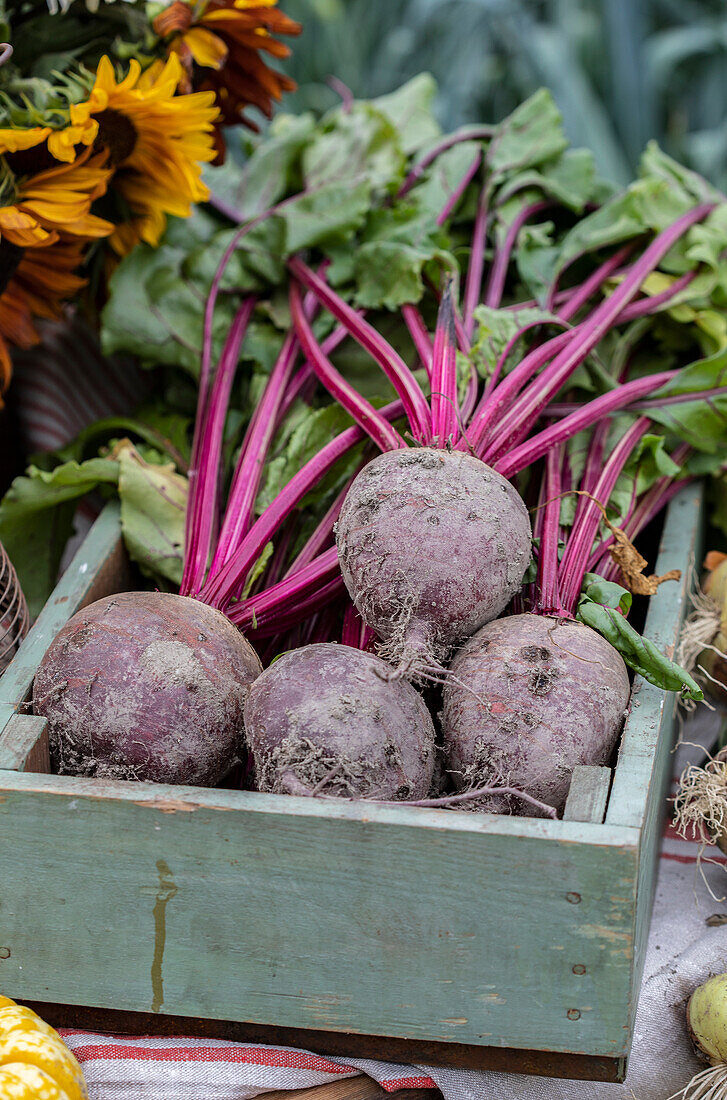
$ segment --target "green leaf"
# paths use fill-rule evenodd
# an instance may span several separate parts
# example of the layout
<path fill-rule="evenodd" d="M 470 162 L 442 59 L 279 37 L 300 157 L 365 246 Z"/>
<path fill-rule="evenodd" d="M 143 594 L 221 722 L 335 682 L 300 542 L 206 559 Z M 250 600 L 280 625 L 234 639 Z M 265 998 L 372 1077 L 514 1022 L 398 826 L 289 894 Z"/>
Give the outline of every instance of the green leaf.
<path fill-rule="evenodd" d="M 661 653 L 653 643 L 639 635 L 617 608 L 628 610 L 631 595 L 623 590 L 624 596 L 619 598 L 618 591 L 620 586 L 604 582 L 591 573 L 585 577 L 586 587 L 580 598 L 576 616 L 578 620 L 600 633 L 621 655 L 627 665 L 649 682 L 667 691 L 680 692 L 684 697 L 697 701 L 703 701 L 703 692 L 688 672 Z"/>
<path fill-rule="evenodd" d="M 353 185 L 329 183 L 308 194 L 302 194 L 287 206 L 280 216 L 284 218 L 286 226 L 286 254 L 290 255 L 302 249 L 345 242 L 363 224 L 371 204 L 371 188 L 368 181 L 363 180 Z"/>
<path fill-rule="evenodd" d="M 302 160 L 305 185 L 309 190 L 328 183 L 353 185 L 365 180 L 373 189 L 394 193 L 403 179 L 406 161 L 396 128 L 385 114 L 368 103 L 355 101 L 348 110 L 338 108 L 323 119 L 317 134 L 305 149 Z"/>
<path fill-rule="evenodd" d="M 240 599 L 243 600 L 247 598 L 257 580 L 262 576 L 273 553 L 274 546 L 272 541 L 267 543 L 263 549 L 261 554 L 250 571 L 246 580 Z"/>
<path fill-rule="evenodd" d="M 549 91 L 540 89 L 519 106 L 501 123 L 492 139 L 487 154 L 487 162 L 493 182 L 498 182 L 504 175 L 545 163 L 564 152 L 568 145 L 562 126 L 562 117 Z"/>
<path fill-rule="evenodd" d="M 564 326 L 562 321 L 549 312 L 535 307 L 525 307 L 514 309 L 497 309 L 481 305 L 477 307 L 474 314 L 476 326 L 471 352 L 471 356 L 481 378 L 489 378 L 508 344 L 524 326 L 540 323 L 544 325 L 556 324 L 559 332 Z M 526 332 L 514 346 L 505 365 L 505 372 L 513 367 L 522 355 L 523 343 L 529 338 Z"/>
<path fill-rule="evenodd" d="M 31 465 L 25 475 L 15 479 L 0 505 L 0 538 L 15 566 L 32 615 L 38 614 L 55 586 L 63 550 L 72 531 L 76 501 L 101 486 L 116 486 L 118 479 L 118 463 L 112 460 L 96 458 L 83 463 L 69 461 L 48 472 Z"/>
<path fill-rule="evenodd" d="M 351 425 L 351 418 L 339 405 L 332 404 L 320 409 L 303 411 L 300 419 L 285 443 L 284 449 L 267 463 L 264 478 L 256 503 L 256 510 L 260 513 L 268 506 L 279 492 L 304 465 L 320 451 L 323 446 L 342 431 Z M 309 505 L 324 496 L 330 490 L 330 482 L 324 479 L 306 499 Z M 340 465 L 342 470 L 352 472 L 360 458 L 360 449 L 356 448 Z"/>
<path fill-rule="evenodd" d="M 410 192 L 408 198 L 416 202 L 419 211 L 433 221 L 439 216 L 453 193 L 460 184 L 476 153 L 481 150 L 481 142 L 467 141 L 449 148 L 436 159 L 420 182 Z"/>
<path fill-rule="evenodd" d="M 587 573 L 584 577 L 582 598 L 608 608 L 621 611 L 623 615 L 627 615 L 631 608 L 633 600 L 632 593 L 616 583 L 605 580 L 597 574 Z"/>
<path fill-rule="evenodd" d="M 727 453 L 727 392 L 706 399 L 702 398 L 671 405 L 659 405 L 660 399 L 723 387 L 727 387 L 727 348 L 709 357 L 696 361 L 681 369 L 676 377 L 649 397 L 648 415 L 699 451 L 704 451 L 710 454 Z"/>
<path fill-rule="evenodd" d="M 592 153 L 585 149 L 567 150 L 553 161 L 542 165 L 538 168 L 529 168 L 508 179 L 498 192 L 496 199 L 498 205 L 504 202 L 515 193 L 528 189 L 537 191 L 571 209 L 580 213 L 587 202 L 593 198 L 596 183 L 595 166 Z"/>
<path fill-rule="evenodd" d="M 119 462 L 119 493 L 121 504 L 121 523 L 125 544 L 132 560 L 138 564 L 144 574 L 157 579 L 164 578 L 178 587 L 182 578 L 183 565 L 185 518 L 188 486 L 187 480 L 177 473 L 173 464 L 152 464 L 145 461 L 131 443 L 126 442 L 116 449 Z"/>
<path fill-rule="evenodd" d="M 232 155 L 225 167 L 205 170 L 205 180 L 212 191 L 224 199 L 239 212 L 241 223 L 258 216 L 299 185 L 299 163 L 301 155 L 315 129 L 315 118 L 310 112 L 298 116 L 278 114 L 242 169 Z"/>
<path fill-rule="evenodd" d="M 441 130 L 432 113 L 432 108 L 437 89 L 435 80 L 429 73 L 423 72 L 413 78 L 392 93 L 372 99 L 371 104 L 387 117 L 398 132 L 401 148 L 408 156 L 438 138 Z"/>

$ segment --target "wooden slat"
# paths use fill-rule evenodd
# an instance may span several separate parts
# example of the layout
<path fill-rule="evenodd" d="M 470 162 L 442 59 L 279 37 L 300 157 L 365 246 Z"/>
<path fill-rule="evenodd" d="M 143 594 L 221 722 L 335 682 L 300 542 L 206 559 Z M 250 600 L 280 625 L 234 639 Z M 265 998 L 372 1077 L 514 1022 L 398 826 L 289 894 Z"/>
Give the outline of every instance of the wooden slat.
<path fill-rule="evenodd" d="M 633 1030 L 647 946 L 667 792 L 672 766 L 671 748 L 673 743 L 677 699 L 636 676 L 633 689 L 630 712 L 626 720 L 606 816 L 606 824 L 636 826 L 641 836 L 636 912 L 634 919 L 633 972 L 629 1011 L 629 1031 Z M 660 575 L 674 568 L 682 569 L 681 581 L 663 583 L 650 601 L 644 634 L 671 657 L 675 653 L 683 621 L 690 608 L 689 597 L 702 556 L 704 528 L 704 487 L 699 483 L 684 488 L 672 502 L 667 513 L 655 572 Z"/>
<path fill-rule="evenodd" d="M 7 995 L 24 999 L 244 1021 L 264 1025 L 404 1038 L 429 1042 L 519 1047 L 620 1058 L 625 1052 L 623 1022 L 630 980 L 638 834 L 582 823 L 521 819 L 504 832 L 505 818 L 349 803 L 339 808 L 312 799 L 3 772 L 0 776 L 0 849 L 24 854 L 3 863 L 0 885 L 3 942 L 11 956 L 0 964 L 0 983 Z M 556 824 L 564 839 L 554 840 L 545 831 Z"/>
<path fill-rule="evenodd" d="M 302 1049 L 344 1061 L 353 1057 L 406 1064 L 482 1070 L 500 1073 L 513 1073 L 593 1081 L 624 1081 L 627 1059 L 555 1051 L 431 1042 L 401 1038 L 319 1031 L 212 1019 L 195 1018 L 23 1001 L 53 1027 L 107 1033 L 134 1035 L 195 1036 L 255 1044 L 276 1045 Z"/>
<path fill-rule="evenodd" d="M 119 505 L 113 501 L 105 507 L 82 546 L 78 550 L 62 579 L 0 681 L 0 732 L 28 697 L 36 669 L 52 640 L 73 614 L 82 607 L 106 595 L 129 588 L 129 568 L 121 537 Z"/>
<path fill-rule="evenodd" d="M 0 734 L 0 769 L 15 771 L 50 774 L 50 764 L 47 719 L 30 715 L 14 715 Z"/>
<path fill-rule="evenodd" d="M 674 697 L 636 676 L 632 696 L 632 705 L 625 724 L 606 817 L 608 823 L 642 828 L 645 824 L 650 803 L 650 786 L 657 775 L 662 778 L 668 773 L 657 750 L 659 746 L 669 748 L 673 721 Z M 701 559 L 703 496 L 703 485 L 696 484 L 685 487 L 674 499 L 668 511 L 655 572 L 660 575 L 676 568 L 682 571 L 681 581 L 664 583 L 650 600 L 644 635 L 671 657 L 675 653 L 683 620 L 690 607 L 689 597 L 694 581 L 694 571 Z"/>
<path fill-rule="evenodd" d="M 603 823 L 611 781 L 611 769 L 607 767 L 580 765 L 574 768 L 571 784 L 563 815 L 564 820 L 584 822 Z"/>

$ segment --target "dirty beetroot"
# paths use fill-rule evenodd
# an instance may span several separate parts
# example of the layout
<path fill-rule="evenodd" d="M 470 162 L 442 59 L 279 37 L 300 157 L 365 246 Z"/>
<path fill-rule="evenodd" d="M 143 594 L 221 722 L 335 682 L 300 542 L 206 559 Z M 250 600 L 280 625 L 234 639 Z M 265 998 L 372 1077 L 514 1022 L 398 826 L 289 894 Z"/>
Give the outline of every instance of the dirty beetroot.
<path fill-rule="evenodd" d="M 582 623 L 523 613 L 491 622 L 471 637 L 457 653 L 444 689 L 443 730 L 446 766 L 458 790 L 501 784 L 506 776 L 508 782 L 562 811 L 576 764 L 606 764 L 618 737 L 630 694 L 629 676 L 622 658 L 605 639 Z M 506 795 L 484 799 L 477 808 L 497 813 L 532 813 L 531 807 L 510 805 Z"/>
<path fill-rule="evenodd" d="M 33 702 L 35 713 L 47 717 L 54 770 L 62 774 L 215 786 L 240 759 L 243 749 L 243 711 L 249 686 L 262 669 L 252 646 L 221 613 L 191 598 L 157 592 L 130 592 L 102 599 L 74 615 L 48 649 L 35 678 Z"/>
<path fill-rule="evenodd" d="M 245 709 L 245 726 L 259 790 L 296 795 L 318 794 L 408 801 L 427 796 L 432 785 L 435 757 L 435 735 L 431 717 L 418 691 L 403 679 L 390 682 L 390 670 L 380 657 L 337 643 L 316 643 L 287 653 L 274 662 L 251 686 Z"/>
<path fill-rule="evenodd" d="M 385 643 L 384 655 L 411 676 L 434 669 L 450 648 L 502 612 L 520 586 L 531 555 L 531 530 L 528 512 L 514 486 L 480 460 L 468 454 L 430 448 L 393 450 L 377 457 L 362 470 L 349 489 L 336 528 L 339 561 L 345 584 L 360 615 Z"/>

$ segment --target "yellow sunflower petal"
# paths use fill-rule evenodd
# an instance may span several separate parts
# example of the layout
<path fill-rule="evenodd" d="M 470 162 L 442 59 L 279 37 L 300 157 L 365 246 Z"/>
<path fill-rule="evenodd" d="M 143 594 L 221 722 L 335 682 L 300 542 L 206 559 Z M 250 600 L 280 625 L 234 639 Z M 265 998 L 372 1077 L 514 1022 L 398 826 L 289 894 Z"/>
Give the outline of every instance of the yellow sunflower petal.
<path fill-rule="evenodd" d="M 227 46 L 220 37 L 202 27 L 193 27 L 184 35 L 184 43 L 189 49 L 194 59 L 200 66 L 218 69 L 223 65 L 228 53 Z"/>
<path fill-rule="evenodd" d="M 43 142 L 51 132 L 50 127 L 37 127 L 25 130 L 9 129 L 0 129 L 0 154 L 16 152 L 32 148 Z"/>
<path fill-rule="evenodd" d="M 76 159 L 76 145 L 91 145 L 95 140 L 98 130 L 98 124 L 96 120 L 89 117 L 85 122 L 68 126 L 61 130 L 52 132 L 48 138 L 48 148 L 54 158 L 62 162 L 71 163 Z"/>

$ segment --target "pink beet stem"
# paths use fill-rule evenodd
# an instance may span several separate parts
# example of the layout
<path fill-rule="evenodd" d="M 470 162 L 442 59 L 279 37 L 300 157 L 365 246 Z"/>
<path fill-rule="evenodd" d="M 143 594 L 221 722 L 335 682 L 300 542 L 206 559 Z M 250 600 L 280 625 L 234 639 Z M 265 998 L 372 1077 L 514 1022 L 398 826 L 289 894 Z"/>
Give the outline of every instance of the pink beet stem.
<path fill-rule="evenodd" d="M 464 175 L 449 197 L 445 205 L 437 218 L 437 225 L 441 227 L 446 222 L 461 199 L 467 187 L 476 173 L 481 163 L 482 157 L 481 151 L 478 150 L 473 158 Z"/>
<path fill-rule="evenodd" d="M 327 390 L 365 431 L 382 451 L 398 449 L 406 446 L 404 440 L 385 418 L 343 378 L 323 352 L 304 313 L 300 289 L 293 279 L 290 285 L 289 299 L 292 318 L 301 346 L 316 375 Z"/>
<path fill-rule="evenodd" d="M 414 375 L 398 354 L 382 336 L 338 295 L 297 256 L 289 261 L 290 272 L 307 288 L 312 291 L 323 305 L 347 328 L 349 333 L 377 362 L 391 382 L 404 405 L 413 435 L 419 442 L 428 442 L 431 437 L 431 419 L 427 401 Z"/>
<path fill-rule="evenodd" d="M 550 450 L 546 461 L 544 514 L 540 536 L 538 563 L 539 604 L 544 614 L 554 614 L 562 617 L 564 613 L 560 600 L 558 570 L 558 547 L 560 531 L 560 519 L 562 484 L 561 471 L 563 448 L 561 445 Z"/>
<path fill-rule="evenodd" d="M 441 300 L 437 321 L 432 359 L 431 398 L 432 432 L 438 446 L 443 448 L 450 441 L 456 444 L 457 438 L 459 408 L 457 390 L 457 373 L 452 284 L 451 278 L 446 284 Z"/>
<path fill-rule="evenodd" d="M 586 320 L 573 331 L 576 335 L 540 375 L 515 402 L 498 426 L 498 441 L 483 456 L 485 461 L 491 463 L 506 453 L 526 435 L 542 409 L 598 344 L 623 309 L 638 291 L 642 283 L 684 233 L 713 209 L 713 204 L 701 204 L 686 213 L 655 238 L 611 296 L 601 303 Z M 506 387 L 515 373 L 514 371 L 502 385 Z"/>
<path fill-rule="evenodd" d="M 559 310 L 559 315 L 566 320 L 572 318 L 575 314 L 621 265 L 632 251 L 633 245 L 629 244 L 620 249 L 600 265 L 569 297 Z M 551 288 L 546 308 L 552 311 L 556 308 L 557 290 L 558 283 L 556 278 Z"/>
<path fill-rule="evenodd" d="M 489 140 L 495 132 L 495 127 L 490 125 L 473 127 L 471 131 L 457 134 L 452 134 L 443 139 L 424 155 L 418 163 L 412 167 L 397 193 L 397 198 L 402 198 L 407 194 L 437 157 L 450 148 L 458 144 L 474 140 Z"/>
<path fill-rule="evenodd" d="M 671 371 L 640 378 L 624 384 L 580 406 L 572 413 L 533 436 L 492 465 L 504 476 L 510 478 L 547 453 L 550 448 L 571 438 L 613 412 L 627 407 L 636 399 L 651 391 L 659 388 L 677 375 L 679 371 Z"/>
<path fill-rule="evenodd" d="M 180 592 L 183 596 L 195 593 L 204 581 L 218 520 L 219 500 L 219 475 L 225 424 L 232 385 L 237 367 L 241 345 L 255 306 L 255 297 L 249 297 L 237 312 L 224 346 L 206 407 L 202 403 L 201 392 L 196 416 L 202 430 L 195 431 L 195 455 L 189 470 L 189 492 L 185 526 L 185 558 Z"/>
<path fill-rule="evenodd" d="M 475 322 L 474 311 L 479 304 L 482 290 L 488 215 L 488 185 L 486 184 L 480 193 L 472 237 L 469 262 L 467 270 L 464 298 L 464 324 L 467 337 L 471 341 L 473 335 Z"/>
<path fill-rule="evenodd" d="M 355 425 L 341 433 L 325 446 L 297 472 L 252 526 L 230 559 L 214 578 L 207 582 L 202 594 L 203 600 L 213 606 L 224 607 L 245 579 L 265 547 L 288 516 L 336 462 L 367 436 L 362 429 Z M 403 415 L 403 404 L 398 400 L 378 411 L 381 415 L 394 420 Z"/>
<path fill-rule="evenodd" d="M 602 519 L 602 512 L 596 503 L 588 501 L 577 530 L 573 529 L 560 563 L 559 576 L 563 606 L 573 614 L 581 591 L 587 563 Z M 651 426 L 648 418 L 640 418 L 627 431 L 611 453 L 596 484 L 593 495 L 602 505 L 606 506 L 620 474 L 638 442 Z"/>
<path fill-rule="evenodd" d="M 401 308 L 401 312 L 419 358 L 426 371 L 431 384 L 431 377 L 433 346 L 419 309 L 414 304 L 404 304 Z"/>
<path fill-rule="evenodd" d="M 495 249 L 495 254 L 488 281 L 485 297 L 485 305 L 496 308 L 500 305 L 512 252 L 515 246 L 519 232 L 529 218 L 554 204 L 549 201 L 540 201 L 524 207 L 516 216 L 507 230 L 503 245 Z"/>

